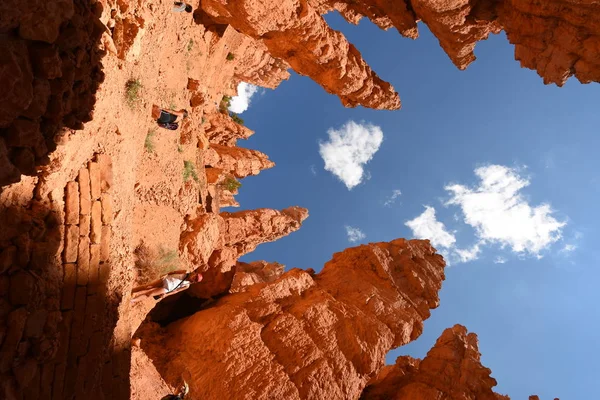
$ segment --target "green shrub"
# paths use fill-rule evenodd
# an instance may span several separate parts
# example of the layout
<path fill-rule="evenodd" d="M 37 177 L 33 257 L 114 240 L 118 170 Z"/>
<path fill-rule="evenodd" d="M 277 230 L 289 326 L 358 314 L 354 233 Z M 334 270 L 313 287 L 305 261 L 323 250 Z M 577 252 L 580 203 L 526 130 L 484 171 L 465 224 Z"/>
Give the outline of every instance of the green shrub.
<path fill-rule="evenodd" d="M 152 153 L 155 151 L 154 137 L 156 133 L 156 129 L 152 129 L 154 130 L 149 130 L 146 137 L 144 146 L 145 146 L 147 152 Z"/>
<path fill-rule="evenodd" d="M 195 164 L 190 161 L 185 160 L 187 161 L 184 161 L 184 165 L 183 178 L 186 183 L 191 176 L 194 180 L 194 181 L 198 182 L 199 180 L 198 176 L 195 170 Z"/>
<path fill-rule="evenodd" d="M 230 107 L 231 103 L 231 97 L 229 96 L 223 96 L 223 97 L 220 103 L 219 108 L 221 112 L 226 113 L 228 112 L 228 108 Z"/>
<path fill-rule="evenodd" d="M 230 61 L 234 60 L 235 56 L 233 53 L 229 52 L 227 55 L 226 59 L 229 61 Z"/>
<path fill-rule="evenodd" d="M 130 79 L 126 84 L 126 91 L 125 96 L 127 105 L 132 109 L 138 108 L 141 101 L 141 91 L 143 87 L 139 79 Z"/>
<path fill-rule="evenodd" d="M 235 113 L 231 112 L 230 115 L 233 121 L 240 125 L 244 125 L 244 120 Z"/>
<path fill-rule="evenodd" d="M 135 265 L 138 272 L 138 282 L 141 284 L 146 284 L 158 279 L 162 276 L 178 269 L 180 265 L 180 261 L 176 250 L 168 250 L 162 247 L 157 250 L 150 249 L 143 241 L 134 251 L 135 256 Z"/>
<path fill-rule="evenodd" d="M 232 177 L 228 177 L 223 183 L 222 186 L 227 190 L 231 192 L 234 192 L 239 189 L 242 185 L 239 181 Z"/>
<path fill-rule="evenodd" d="M 193 39 L 190 39 L 188 42 L 187 46 L 187 50 L 189 53 L 192 49 L 194 45 L 194 43 Z"/>

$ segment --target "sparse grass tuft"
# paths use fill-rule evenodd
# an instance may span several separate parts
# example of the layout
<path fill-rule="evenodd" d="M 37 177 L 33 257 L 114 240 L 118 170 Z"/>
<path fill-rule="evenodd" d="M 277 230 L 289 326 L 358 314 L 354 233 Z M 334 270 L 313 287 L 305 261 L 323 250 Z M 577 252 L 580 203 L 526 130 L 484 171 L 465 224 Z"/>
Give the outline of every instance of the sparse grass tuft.
<path fill-rule="evenodd" d="M 183 153 L 184 150 L 182 146 L 180 145 L 178 145 L 177 150 L 179 153 Z"/>
<path fill-rule="evenodd" d="M 191 176 L 197 183 L 199 179 L 195 169 L 195 164 L 190 161 L 184 160 L 184 165 L 183 178 L 186 183 Z"/>
<path fill-rule="evenodd" d="M 204 124 L 206 121 L 205 117 L 202 117 L 201 119 L 201 123 Z"/>
<path fill-rule="evenodd" d="M 126 84 L 126 91 L 125 96 L 127 105 L 132 109 L 136 109 L 139 107 L 141 100 L 141 91 L 143 87 L 139 79 L 130 79 Z"/>
<path fill-rule="evenodd" d="M 189 52 L 193 49 L 194 43 L 193 39 L 189 39 L 187 46 L 187 51 Z"/>
<path fill-rule="evenodd" d="M 234 122 L 235 122 L 240 125 L 244 125 L 244 120 L 235 113 L 231 112 L 230 111 L 230 116 Z"/>
<path fill-rule="evenodd" d="M 219 106 L 219 110 L 224 113 L 227 113 L 229 108 L 231 104 L 231 97 L 229 96 L 223 96 Z"/>
<path fill-rule="evenodd" d="M 154 152 L 155 148 L 154 137 L 156 133 L 156 129 L 153 129 L 148 131 L 147 136 L 146 136 L 144 145 L 146 149 L 147 152 L 152 153 Z"/>
<path fill-rule="evenodd" d="M 168 250 L 161 247 L 157 250 L 150 249 L 143 241 L 134 251 L 136 258 L 135 265 L 138 272 L 138 282 L 141 284 L 145 284 L 155 280 L 166 274 L 179 268 L 180 262 L 177 250 Z"/>
<path fill-rule="evenodd" d="M 230 176 L 223 182 L 222 186 L 227 190 L 233 193 L 234 192 L 239 189 L 242 185 L 239 181 L 234 178 Z"/>
<path fill-rule="evenodd" d="M 233 53 L 229 52 L 227 55 L 226 59 L 229 61 L 230 61 L 234 60 L 235 56 Z"/>

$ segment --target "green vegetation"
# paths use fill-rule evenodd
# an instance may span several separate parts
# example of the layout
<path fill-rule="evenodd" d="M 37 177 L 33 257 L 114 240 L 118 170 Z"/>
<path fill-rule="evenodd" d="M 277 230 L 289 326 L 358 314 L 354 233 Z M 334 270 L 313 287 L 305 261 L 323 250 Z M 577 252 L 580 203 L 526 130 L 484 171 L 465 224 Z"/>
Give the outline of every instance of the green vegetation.
<path fill-rule="evenodd" d="M 180 154 L 181 153 L 184 151 L 182 146 L 180 145 L 178 145 L 177 150 Z"/>
<path fill-rule="evenodd" d="M 125 96 L 127 105 L 132 109 L 136 109 L 139 107 L 141 100 L 141 91 L 143 87 L 139 79 L 130 79 L 126 84 L 126 91 Z"/>
<path fill-rule="evenodd" d="M 193 39 L 189 39 L 187 46 L 187 51 L 189 52 L 193 49 L 194 43 Z"/>
<path fill-rule="evenodd" d="M 152 153 L 155 151 L 154 137 L 156 133 L 156 129 L 151 129 L 153 130 L 149 130 L 145 139 L 145 143 L 144 145 L 146 149 L 147 152 Z"/>
<path fill-rule="evenodd" d="M 230 115 L 233 121 L 240 125 L 244 125 L 244 120 L 235 113 L 231 112 Z"/>
<path fill-rule="evenodd" d="M 196 172 L 194 163 L 190 162 L 192 161 L 184 161 L 184 165 L 183 178 L 186 183 L 189 179 L 191 176 L 194 180 L 194 181 L 198 182 L 199 180 L 198 176 Z"/>
<path fill-rule="evenodd" d="M 162 247 L 161 247 L 156 251 L 151 250 L 143 241 L 135 250 L 134 253 L 136 257 L 135 265 L 138 272 L 138 282 L 141 284 L 145 284 L 153 281 L 169 273 L 178 269 L 180 265 L 180 261 L 176 250 L 168 250 Z"/>
<path fill-rule="evenodd" d="M 226 59 L 229 61 L 230 61 L 234 60 L 235 56 L 233 53 L 229 52 L 227 55 Z"/>
<path fill-rule="evenodd" d="M 230 107 L 231 103 L 231 97 L 229 96 L 223 96 L 223 97 L 220 103 L 219 108 L 221 112 L 226 113 L 228 112 L 228 108 Z"/>
<path fill-rule="evenodd" d="M 234 178 L 230 176 L 223 182 L 222 186 L 227 190 L 233 193 L 234 192 L 239 189 L 242 185 L 241 183 Z"/>

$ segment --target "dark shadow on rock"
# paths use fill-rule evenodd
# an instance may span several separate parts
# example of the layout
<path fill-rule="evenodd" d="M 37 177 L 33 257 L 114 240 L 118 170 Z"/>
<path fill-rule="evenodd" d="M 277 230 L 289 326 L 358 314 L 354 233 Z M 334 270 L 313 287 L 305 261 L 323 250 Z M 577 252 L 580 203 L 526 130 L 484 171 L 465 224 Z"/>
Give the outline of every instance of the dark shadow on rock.
<path fill-rule="evenodd" d="M 104 79 L 101 61 L 105 53 L 98 46 L 105 28 L 99 19 L 103 9 L 101 3 L 84 0 L 1 0 L 0 5 L 0 96 L 0 187 L 20 181 L 21 175 L 36 175 L 40 167 L 48 163 L 48 154 L 55 150 L 57 145 L 65 142 L 70 131 L 83 129 L 84 123 L 92 121 L 97 89 Z"/>

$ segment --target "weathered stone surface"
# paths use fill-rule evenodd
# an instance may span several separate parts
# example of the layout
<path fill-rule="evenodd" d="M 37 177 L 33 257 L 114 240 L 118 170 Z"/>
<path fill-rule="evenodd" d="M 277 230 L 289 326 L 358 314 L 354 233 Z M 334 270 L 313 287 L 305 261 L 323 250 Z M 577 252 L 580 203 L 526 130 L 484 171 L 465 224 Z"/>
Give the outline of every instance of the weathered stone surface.
<path fill-rule="evenodd" d="M 203 126 L 205 130 L 205 134 L 210 143 L 226 146 L 235 146 L 238 139 L 246 139 L 255 133 L 248 128 L 233 121 L 229 115 L 224 113 L 217 112 L 207 115 L 205 124 Z"/>
<path fill-rule="evenodd" d="M 171 324 L 161 333 L 147 325 L 148 332 L 142 331 L 142 346 L 155 363 L 162 376 L 171 384 L 180 378 L 182 370 L 189 371 L 190 396 L 206 399 L 241 398 L 265 399 L 270 398 L 300 399 L 309 398 L 356 399 L 369 381 L 383 365 L 386 352 L 417 338 L 422 331 L 424 321 L 439 302 L 438 294 L 444 275 L 444 262 L 427 241 L 397 239 L 389 243 L 378 243 L 360 246 L 335 254 L 318 276 L 295 268 L 269 284 L 250 286 L 246 292 L 226 296 L 210 308 Z M 181 341 L 186 343 L 185 351 L 181 351 Z"/>
<path fill-rule="evenodd" d="M 0 128 L 6 127 L 24 111 L 28 108 L 32 101 L 33 95 L 33 75 L 28 53 L 27 47 L 23 41 L 4 39 L 0 43 L 0 86 L 2 89 L 0 92 Z M 12 5 L 18 8 L 17 4 Z"/>
<path fill-rule="evenodd" d="M 223 3 L 217 0 L 208 0 L 201 3 L 202 10 L 212 17 L 215 22 L 232 26 L 237 30 L 263 43 L 273 57 L 283 60 L 300 74 L 308 76 L 323 87 L 327 92 L 338 95 L 345 107 L 354 107 L 358 105 L 378 109 L 400 109 L 400 101 L 398 95 L 390 84 L 381 80 L 370 68 L 362 58 L 358 50 L 339 32 L 332 30 L 313 6 L 307 2 L 293 1 L 271 2 L 269 7 L 251 0 Z"/>
<path fill-rule="evenodd" d="M 414 359 L 408 356 L 402 356 L 397 359 L 395 365 L 384 367 L 361 395 L 362 400 L 427 399 L 497 400 L 507 398 L 492 391 L 493 387 L 497 384 L 496 380 L 490 376 L 491 370 L 481 365 L 477 336 L 473 333 L 467 333 L 466 327 L 459 325 L 446 329 L 423 360 Z"/>
<path fill-rule="evenodd" d="M 35 147 L 41 141 L 43 141 L 43 136 L 41 135 L 39 123 L 19 118 L 14 121 L 6 132 L 5 141 L 8 146 L 25 147 Z"/>
<path fill-rule="evenodd" d="M 210 167 L 217 168 L 238 178 L 243 178 L 252 175 L 258 175 L 262 170 L 274 167 L 275 163 L 269 160 L 267 155 L 258 151 L 246 149 L 238 147 L 232 147 L 215 144 L 212 144 L 205 154 L 204 161 L 205 165 Z"/>
<path fill-rule="evenodd" d="M 204 271 L 208 267 L 219 269 L 223 272 L 228 271 L 234 266 L 238 258 L 254 250 L 259 244 L 274 241 L 299 229 L 303 220 L 308 217 L 308 210 L 298 207 L 291 207 L 280 211 L 269 209 L 262 209 L 232 213 L 221 213 L 220 215 L 204 214 L 193 220 L 188 221 L 186 230 L 181 234 L 180 243 L 180 253 Z"/>
<path fill-rule="evenodd" d="M 90 235 L 91 215 L 87 214 L 89 215 L 80 215 L 79 224 L 79 232 L 80 236 L 88 236 Z"/>
<path fill-rule="evenodd" d="M 100 252 L 100 261 L 105 262 L 109 260 L 110 256 L 110 248 L 111 230 L 111 226 L 103 226 L 102 229 L 101 239 Z"/>
<path fill-rule="evenodd" d="M 83 286 L 88 284 L 89 277 L 90 263 L 90 239 L 86 236 L 81 236 L 79 240 L 78 258 L 77 267 L 77 284 Z"/>
<path fill-rule="evenodd" d="M 90 233 L 90 238 L 92 243 L 98 244 L 101 242 L 102 228 L 102 207 L 100 201 L 94 201 L 92 204 L 91 214 Z"/>
<path fill-rule="evenodd" d="M 35 280 L 33 276 L 29 273 L 21 270 L 10 276 L 10 301 L 14 306 L 25 305 L 31 301 L 33 293 L 35 289 Z"/>
<path fill-rule="evenodd" d="M 110 189 L 113 184 L 112 160 L 110 156 L 106 154 L 98 154 L 96 157 L 100 170 L 101 191 L 106 192 Z"/>
<path fill-rule="evenodd" d="M 103 193 L 101 197 L 102 211 L 102 220 L 103 224 L 108 225 L 112 224 L 113 218 L 112 197 L 107 193 Z"/>
<path fill-rule="evenodd" d="M 14 183 L 19 182 L 21 178 L 20 172 L 11 161 L 8 156 L 8 150 L 2 137 L 0 137 L 0 186 L 6 185 Z M 2 107 L 0 104 L 0 109 Z M 0 92 L 0 96 L 2 95 Z"/>
<path fill-rule="evenodd" d="M 79 240 L 79 229 L 77 225 L 67 225 L 65 229 L 66 234 L 65 238 L 64 259 L 65 263 L 73 263 L 77 261 L 78 250 Z"/>
<path fill-rule="evenodd" d="M 72 181 L 67 184 L 65 192 L 65 224 L 79 224 L 80 200 L 79 187 L 77 182 Z"/>
<path fill-rule="evenodd" d="M 1 347 L 0 354 L 0 373 L 6 373 L 10 368 L 17 351 L 18 346 L 23 334 L 28 314 L 27 310 L 23 307 L 14 310 L 9 314 L 7 324 L 8 330 Z"/>
<path fill-rule="evenodd" d="M 56 0 L 52 1 L 40 0 L 29 0 L 28 5 L 28 12 L 24 12 L 20 18 L 19 35 L 26 39 L 51 43 L 56 41 L 58 37 L 61 24 L 65 21 L 71 18 L 74 14 L 74 9 L 73 0 Z"/>
<path fill-rule="evenodd" d="M 89 215 L 91 211 L 91 198 L 90 179 L 90 175 L 88 169 L 83 168 L 79 171 L 78 178 L 80 198 L 79 202 L 80 204 L 80 214 Z"/>
<path fill-rule="evenodd" d="M 94 162 L 89 162 L 88 167 L 90 178 L 90 187 L 91 197 L 92 201 L 100 199 L 101 193 L 101 173 L 99 164 Z"/>
<path fill-rule="evenodd" d="M 260 283 L 269 283 L 274 281 L 280 277 L 284 272 L 285 266 L 276 262 L 271 263 L 264 261 L 255 261 L 250 263 L 238 262 L 236 263 L 235 272 L 231 286 L 229 290 L 232 293 L 243 292 L 248 290 L 250 286 Z"/>

